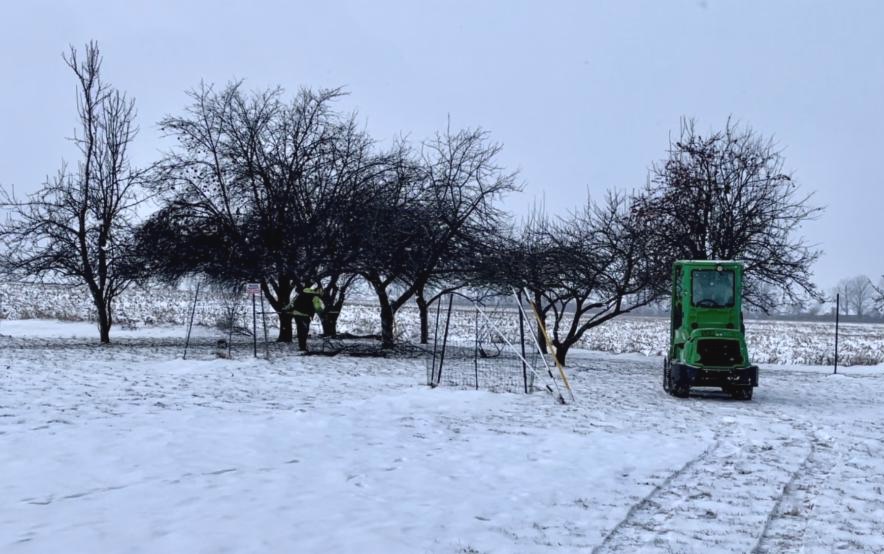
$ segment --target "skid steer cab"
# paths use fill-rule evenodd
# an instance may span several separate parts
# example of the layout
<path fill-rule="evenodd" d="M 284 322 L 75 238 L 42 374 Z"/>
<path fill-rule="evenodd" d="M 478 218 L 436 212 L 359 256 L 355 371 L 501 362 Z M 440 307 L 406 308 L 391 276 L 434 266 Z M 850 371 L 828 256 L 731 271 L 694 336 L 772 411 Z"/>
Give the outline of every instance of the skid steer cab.
<path fill-rule="evenodd" d="M 673 267 L 671 315 L 669 352 L 664 361 L 663 382 L 664 390 L 677 397 L 688 397 L 691 387 L 719 387 L 736 399 L 751 400 L 754 387 L 758 385 L 758 368 L 750 364 L 745 338 L 741 306 L 743 267 L 739 261 L 676 261 Z"/>

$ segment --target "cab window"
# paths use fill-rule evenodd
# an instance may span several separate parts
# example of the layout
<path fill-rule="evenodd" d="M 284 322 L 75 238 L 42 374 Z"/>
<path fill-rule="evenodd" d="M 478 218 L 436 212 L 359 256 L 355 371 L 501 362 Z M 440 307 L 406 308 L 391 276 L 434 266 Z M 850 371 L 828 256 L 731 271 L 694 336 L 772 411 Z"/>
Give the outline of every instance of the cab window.
<path fill-rule="evenodd" d="M 733 270 L 694 270 L 692 274 L 692 305 L 696 307 L 725 308 L 734 306 L 735 298 L 735 278 Z"/>

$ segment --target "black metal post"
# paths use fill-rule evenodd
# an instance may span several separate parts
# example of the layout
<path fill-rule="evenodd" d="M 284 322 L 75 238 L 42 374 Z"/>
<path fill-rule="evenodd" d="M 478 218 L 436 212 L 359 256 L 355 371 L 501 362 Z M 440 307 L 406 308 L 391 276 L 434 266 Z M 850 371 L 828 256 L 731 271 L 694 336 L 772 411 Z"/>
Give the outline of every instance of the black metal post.
<path fill-rule="evenodd" d="M 478 362 L 479 340 L 479 313 L 477 305 L 475 315 L 475 330 L 474 353 L 474 362 L 475 384 L 475 389 L 478 390 Z"/>
<path fill-rule="evenodd" d="M 227 345 L 228 355 L 228 359 L 232 358 L 231 357 L 232 349 L 232 337 L 237 313 L 238 309 L 232 308 L 228 310 L 230 315 L 229 319 L 228 340 Z"/>
<path fill-rule="evenodd" d="M 441 296 L 437 301 L 437 312 L 435 320 L 433 352 L 431 371 L 430 377 L 428 385 L 435 386 L 436 361 L 438 338 L 439 323 L 441 310 Z"/>
<path fill-rule="evenodd" d="M 438 373 L 437 373 L 435 385 L 438 385 L 441 381 L 441 376 L 443 367 L 448 335 L 453 301 L 453 294 L 449 294 L 449 301 L 445 327 L 443 338 L 442 349 L 440 356 Z"/>
<path fill-rule="evenodd" d="M 255 298 L 256 294 L 252 293 L 253 322 L 253 353 L 254 357 L 257 357 L 257 343 L 256 320 L 256 302 Z"/>
<path fill-rule="evenodd" d="M 834 367 L 834 374 L 837 374 L 838 362 L 838 349 L 839 327 L 840 301 L 840 293 L 836 295 L 836 303 L 835 326 L 835 344 Z"/>
<path fill-rule="evenodd" d="M 263 293 L 260 297 L 261 299 L 262 319 L 262 323 L 264 335 L 265 357 L 268 361 L 270 357 L 269 352 L 268 336 L 267 327 L 266 316 Z"/>
<path fill-rule="evenodd" d="M 518 308 L 519 316 L 520 339 L 521 359 L 523 374 L 524 390 L 527 395 L 528 391 L 527 366 L 525 360 L 526 355 L 525 346 L 524 314 L 521 308 L 521 292 L 517 297 L 519 304 L 519 310 Z"/>
<path fill-rule="evenodd" d="M 194 319 L 195 315 L 195 311 L 198 299 L 200 288 L 201 282 L 197 282 L 197 285 L 192 306 L 188 327 L 186 335 L 186 339 L 184 352 L 183 359 L 186 359 L 187 350 L 188 350 L 191 333 Z"/>

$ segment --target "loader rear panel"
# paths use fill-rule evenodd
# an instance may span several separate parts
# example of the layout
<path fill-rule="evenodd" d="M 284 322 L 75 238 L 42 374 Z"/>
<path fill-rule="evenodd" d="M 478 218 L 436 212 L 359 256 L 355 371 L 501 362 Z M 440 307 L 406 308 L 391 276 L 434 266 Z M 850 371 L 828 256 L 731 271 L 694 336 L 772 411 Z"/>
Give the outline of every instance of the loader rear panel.
<path fill-rule="evenodd" d="M 752 366 L 745 368 L 715 369 L 702 368 L 674 362 L 671 367 L 671 374 L 674 385 L 681 388 L 698 386 L 705 387 L 758 386 L 758 366 Z"/>

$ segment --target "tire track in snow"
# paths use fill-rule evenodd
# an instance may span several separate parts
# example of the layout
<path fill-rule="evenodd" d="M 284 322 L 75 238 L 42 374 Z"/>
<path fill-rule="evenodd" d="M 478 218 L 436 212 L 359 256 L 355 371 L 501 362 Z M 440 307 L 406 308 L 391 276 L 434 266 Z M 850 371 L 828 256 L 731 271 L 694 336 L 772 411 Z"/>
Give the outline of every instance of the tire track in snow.
<path fill-rule="evenodd" d="M 626 514 L 605 536 L 601 543 L 592 549 L 592 554 L 603 552 L 617 536 L 625 526 L 629 525 L 634 519 L 638 511 L 646 508 L 653 498 L 659 494 L 668 487 L 673 480 L 681 476 L 697 463 L 711 454 L 719 445 L 718 439 L 715 439 L 711 445 L 697 456 L 693 458 L 671 474 L 631 507 Z"/>
<path fill-rule="evenodd" d="M 832 457 L 831 446 L 814 434 L 810 442 L 810 449 L 802 464 L 796 469 L 791 478 L 784 486 L 779 497 L 770 512 L 760 535 L 751 552 L 755 554 L 800 551 L 806 542 L 807 524 L 814 507 L 814 501 L 819 484 L 824 482 L 831 470 L 832 463 L 823 460 Z"/>
<path fill-rule="evenodd" d="M 793 483 L 786 488 L 781 504 L 772 514 L 770 525 L 754 549 L 753 553 L 812 552 L 850 551 L 855 552 L 882 552 L 884 544 L 880 514 L 884 512 L 884 502 L 881 495 L 884 487 L 875 483 L 884 483 L 884 475 L 878 463 L 884 453 L 879 438 L 864 435 L 864 424 L 871 423 L 858 418 L 848 423 L 834 421 L 834 426 L 813 432 L 813 452 Z"/>
<path fill-rule="evenodd" d="M 748 552 L 757 546 L 781 500 L 785 488 L 798 477 L 801 467 L 809 457 L 810 441 L 803 437 L 804 433 L 772 433 L 755 440 L 756 428 L 747 433 L 743 429 L 742 421 L 728 418 L 734 424 L 721 430 L 710 447 L 669 476 L 629 510 L 623 520 L 611 530 L 592 552 L 696 552 L 721 551 Z"/>

